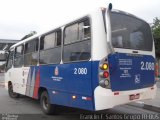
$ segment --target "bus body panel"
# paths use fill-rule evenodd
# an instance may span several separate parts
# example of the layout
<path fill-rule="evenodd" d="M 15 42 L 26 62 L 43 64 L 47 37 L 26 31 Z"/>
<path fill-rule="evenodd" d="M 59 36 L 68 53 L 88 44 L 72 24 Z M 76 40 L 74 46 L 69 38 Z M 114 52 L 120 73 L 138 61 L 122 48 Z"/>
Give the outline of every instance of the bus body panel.
<path fill-rule="evenodd" d="M 42 87 L 46 89 L 49 94 L 51 103 L 54 104 L 66 106 L 81 108 L 89 110 L 94 110 L 94 103 L 92 86 L 91 75 L 92 75 L 91 68 L 92 62 L 88 61 L 90 62 L 84 62 L 78 63 L 80 62 L 69 64 L 62 64 L 50 65 L 32 66 L 29 68 L 27 77 L 26 88 L 24 95 L 37 99 L 38 99 L 38 91 L 40 87 Z M 15 92 L 20 93 L 19 89 L 14 91 Z M 76 96 L 75 100 L 71 97 Z M 27 74 L 27 70 L 26 68 L 26 73 L 24 74 Z"/>
<path fill-rule="evenodd" d="M 12 82 L 12 84 L 14 87 L 13 86 L 13 91 L 19 93 L 23 95 L 25 95 L 26 88 L 26 84 L 25 77 L 23 75 L 23 68 L 12 68 L 13 69 L 9 69 L 7 72 L 6 74 L 5 72 L 5 88 L 8 89 L 8 82 Z"/>
<path fill-rule="evenodd" d="M 92 110 L 93 108 L 93 103 L 92 96 L 93 96 L 91 80 L 91 64 L 92 62 L 88 61 L 90 62 L 77 62 L 69 64 L 65 63 L 67 64 L 48 65 L 44 65 L 40 66 L 40 86 L 45 88 L 48 90 L 51 100 L 50 102 L 53 104 L 75 107 Z M 85 100 L 86 97 L 90 98 L 90 100 Z M 76 96 L 75 100 L 71 97 Z"/>
<path fill-rule="evenodd" d="M 41 86 L 45 86 L 50 89 L 54 88 L 56 90 L 67 92 L 69 92 L 79 94 L 91 95 L 91 62 L 80 62 L 82 63 L 77 62 L 79 63 L 64 64 L 50 65 L 46 65 L 40 66 L 40 78 L 41 82 L 40 84 Z"/>
<path fill-rule="evenodd" d="M 52 89 L 49 89 L 48 91 L 50 98 L 50 100 L 51 104 L 55 104 L 65 106 L 71 107 L 84 109 L 89 110 L 94 110 L 94 107 L 92 97 L 88 96 L 90 97 L 84 95 L 80 95 L 75 93 L 65 92 Z M 71 97 L 76 96 L 76 98 L 74 99 Z"/>
<path fill-rule="evenodd" d="M 115 106 L 125 104 L 132 102 L 148 99 L 154 99 L 156 95 L 157 87 L 155 84 L 154 86 L 146 88 L 138 89 L 134 90 L 130 90 L 124 91 L 114 92 L 110 89 L 106 89 L 99 86 L 97 87 L 96 88 L 94 91 L 95 107 L 95 110 L 102 110 L 112 108 Z M 135 94 L 139 94 L 140 97 L 132 100 L 130 98 L 131 95 L 137 95 Z"/>
<path fill-rule="evenodd" d="M 101 61 L 92 61 L 92 88 L 93 92 L 92 90 L 93 93 L 95 89 L 98 85 L 99 87 L 99 68 L 98 70 L 99 66 L 99 62 Z"/>
<path fill-rule="evenodd" d="M 38 91 L 40 84 L 39 85 L 40 81 L 39 66 L 31 66 L 30 68 L 25 70 L 25 74 L 27 74 L 28 71 L 28 76 L 26 78 L 27 82 L 26 80 L 26 88 L 25 95 L 33 98 L 38 99 Z"/>
<path fill-rule="evenodd" d="M 110 73 L 111 89 L 114 91 L 118 91 L 131 90 L 144 88 L 153 86 L 155 82 L 154 73 L 154 66 L 155 60 L 152 56 L 148 55 L 140 55 L 130 54 L 120 53 L 116 53 L 114 54 L 110 54 L 108 57 L 108 59 L 110 67 Z"/>
<path fill-rule="evenodd" d="M 14 85 L 13 90 L 13 91 L 17 91 L 21 94 L 24 94 L 25 92 L 25 87 L 26 89 L 25 82 L 24 84 L 22 73 L 23 75 L 23 68 L 15 68 L 13 69 L 15 70 L 11 71 L 10 75 L 11 73 L 11 79 L 13 80 L 10 80 L 14 82 L 12 84 Z"/>
<path fill-rule="evenodd" d="M 91 29 L 92 35 L 91 50 L 91 60 L 94 61 L 99 61 L 105 57 L 106 57 L 106 55 L 111 51 L 108 51 L 107 45 L 107 41 L 104 21 L 102 13 L 103 12 L 99 10 L 91 14 L 91 21 L 92 25 Z"/>

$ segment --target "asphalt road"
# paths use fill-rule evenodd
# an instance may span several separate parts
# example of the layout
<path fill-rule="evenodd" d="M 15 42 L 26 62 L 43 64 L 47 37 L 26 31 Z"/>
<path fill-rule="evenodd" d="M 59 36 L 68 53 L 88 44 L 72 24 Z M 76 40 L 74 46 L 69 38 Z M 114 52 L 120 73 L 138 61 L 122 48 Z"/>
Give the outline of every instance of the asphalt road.
<path fill-rule="evenodd" d="M 64 120 L 68 118 L 69 119 L 85 119 L 85 115 L 98 115 L 97 117 L 99 120 L 101 116 L 99 115 L 103 115 L 103 117 L 106 117 L 106 115 L 110 115 L 127 114 L 151 114 L 156 115 L 159 113 L 148 110 L 143 109 L 139 107 L 128 105 L 124 105 L 118 106 L 112 109 L 95 112 L 88 111 L 76 109 L 65 107 L 58 107 L 57 112 L 58 114 L 55 116 L 48 116 L 43 114 L 40 107 L 39 101 L 26 97 L 22 97 L 17 99 L 13 99 L 8 96 L 8 94 L 7 90 L 3 87 L 1 85 L 0 90 L 0 113 L 2 114 L 0 118 L 4 118 L 9 114 L 10 116 L 8 117 L 12 117 L 11 115 L 15 115 L 13 117 L 17 117 L 15 116 L 18 115 L 18 120 L 21 119 L 25 120 L 30 119 L 37 119 L 38 116 L 38 119 L 48 120 L 49 119 L 55 120 L 60 119 L 58 120 L 64 119 Z M 160 119 L 160 115 L 159 118 L 157 119 Z M 92 117 L 94 116 L 89 116 Z"/>
<path fill-rule="evenodd" d="M 29 120 L 36 119 L 41 119 L 46 120 L 50 119 L 54 120 L 60 119 L 58 120 L 64 119 L 64 120 L 68 118 L 69 119 L 87 119 L 83 116 L 88 115 L 99 115 L 96 117 L 94 116 L 97 119 L 101 119 L 101 115 L 103 115 L 103 118 L 107 119 L 106 116 L 106 115 L 117 115 L 122 114 L 120 115 L 129 114 L 137 114 L 144 115 L 142 114 L 152 115 L 156 115 L 159 113 L 153 111 L 144 109 L 140 106 L 127 105 L 123 105 L 115 107 L 112 109 L 95 112 L 88 111 L 84 110 L 77 109 L 65 107 L 58 107 L 57 112 L 59 114 L 52 116 L 48 116 L 44 114 L 43 113 L 41 110 L 39 101 L 23 96 L 17 99 L 13 99 L 8 96 L 8 92 L 7 91 L 2 84 L 1 86 L 0 84 L 0 120 L 2 119 L 5 120 L 6 116 L 8 117 L 8 114 L 10 118 L 15 117 L 17 117 L 18 114 L 18 120 L 26 120 L 31 119 Z M 0 74 L 0 82 L 4 83 L 3 82 L 3 75 Z M 86 116 L 88 117 L 86 118 L 92 119 L 93 116 Z M 114 116 L 115 119 L 117 119 L 123 116 L 118 116 L 118 118 Z M 158 118 L 160 120 L 160 114 Z M 160 86 L 160 84 L 158 84 L 156 85 Z M 90 117 L 92 118 L 89 118 Z"/>

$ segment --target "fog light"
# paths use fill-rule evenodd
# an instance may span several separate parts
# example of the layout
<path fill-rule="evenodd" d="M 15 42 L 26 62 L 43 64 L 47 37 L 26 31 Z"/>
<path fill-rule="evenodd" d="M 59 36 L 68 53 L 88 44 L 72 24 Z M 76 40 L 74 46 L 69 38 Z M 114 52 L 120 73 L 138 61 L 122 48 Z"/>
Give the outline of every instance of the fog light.
<path fill-rule="evenodd" d="M 104 88 L 106 87 L 105 82 L 105 80 L 100 80 L 99 83 L 100 86 Z"/>

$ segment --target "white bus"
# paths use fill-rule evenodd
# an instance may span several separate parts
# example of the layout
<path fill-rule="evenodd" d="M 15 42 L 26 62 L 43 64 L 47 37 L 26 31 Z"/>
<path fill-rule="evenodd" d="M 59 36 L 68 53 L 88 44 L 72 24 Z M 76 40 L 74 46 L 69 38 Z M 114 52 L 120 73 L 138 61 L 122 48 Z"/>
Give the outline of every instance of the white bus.
<path fill-rule="evenodd" d="M 80 18 L 56 28 L 43 34 L 34 36 L 26 39 L 14 45 L 10 48 L 8 60 L 7 61 L 5 79 L 8 84 L 8 90 L 10 97 L 14 98 L 19 97 L 20 94 L 28 96 L 40 100 L 41 106 L 44 113 L 49 114 L 55 113 L 55 106 L 58 105 L 66 106 L 90 110 L 99 110 L 108 109 L 118 105 L 124 104 L 135 101 L 154 98 L 156 93 L 155 69 L 154 71 L 155 63 L 155 49 L 150 27 L 145 21 L 135 16 L 125 12 L 117 10 L 112 10 L 110 5 L 109 8 L 101 8 Z"/>

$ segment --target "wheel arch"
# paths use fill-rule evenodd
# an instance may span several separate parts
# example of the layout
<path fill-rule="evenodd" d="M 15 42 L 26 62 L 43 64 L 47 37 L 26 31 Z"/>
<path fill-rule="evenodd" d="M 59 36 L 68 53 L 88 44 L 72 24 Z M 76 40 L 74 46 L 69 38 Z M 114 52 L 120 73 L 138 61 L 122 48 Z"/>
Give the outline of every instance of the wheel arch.
<path fill-rule="evenodd" d="M 12 83 L 11 81 L 8 81 L 8 87 L 13 84 Z"/>
<path fill-rule="evenodd" d="M 48 91 L 47 88 L 43 87 L 39 87 L 38 94 L 38 98 L 40 101 L 41 94 L 45 91 L 49 92 Z"/>

